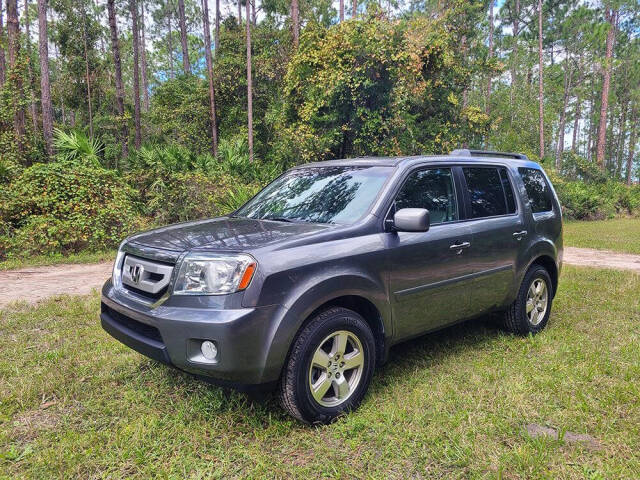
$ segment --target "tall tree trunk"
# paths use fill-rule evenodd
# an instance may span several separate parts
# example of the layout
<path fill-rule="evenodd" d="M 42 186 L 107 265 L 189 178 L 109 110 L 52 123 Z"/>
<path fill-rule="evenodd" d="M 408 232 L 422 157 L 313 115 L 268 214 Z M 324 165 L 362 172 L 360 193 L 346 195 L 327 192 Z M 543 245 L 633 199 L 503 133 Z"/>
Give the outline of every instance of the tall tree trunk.
<path fill-rule="evenodd" d="M 511 123 L 513 123 L 515 113 L 514 102 L 514 97 L 517 80 L 518 39 L 519 31 L 520 0 L 515 0 L 512 22 L 512 37 L 513 39 L 512 56 L 510 63 L 511 77 L 510 96 L 511 112 Z"/>
<path fill-rule="evenodd" d="M 489 27 L 488 52 L 488 58 L 491 59 L 493 58 L 493 46 L 494 26 L 494 6 L 495 0 L 490 0 Z M 485 111 L 487 115 L 490 113 L 490 103 L 492 84 L 492 75 L 489 71 L 487 82 L 486 97 L 486 102 Z"/>
<path fill-rule="evenodd" d="M 251 0 L 251 15 L 253 25 L 256 26 L 257 24 L 256 2 L 256 1 L 257 0 Z"/>
<path fill-rule="evenodd" d="M 4 39 L 3 13 L 4 7 L 2 1 L 0 0 L 0 90 L 4 85 L 6 74 L 6 63 L 4 45 L 5 44 Z"/>
<path fill-rule="evenodd" d="M 168 30 L 167 45 L 169 65 L 169 79 L 173 79 L 175 75 L 174 73 L 173 56 L 172 22 L 171 19 L 171 13 L 169 10 L 168 15 Z"/>
<path fill-rule="evenodd" d="M 47 14 L 48 0 L 38 0 L 39 39 L 39 54 L 41 75 L 40 76 L 43 135 L 47 153 L 51 157 L 53 154 L 53 119 L 49 72 L 49 67 L 47 23 Z"/>
<path fill-rule="evenodd" d="M 627 185 L 631 185 L 632 177 L 633 161 L 637 139 L 637 133 L 638 129 L 637 125 L 638 121 L 638 112 L 634 106 L 631 113 L 631 128 L 629 144 L 629 148 L 626 167 L 626 181 Z"/>
<path fill-rule="evenodd" d="M 183 69 L 185 74 L 191 74 L 188 50 L 187 34 L 186 25 L 185 13 L 184 0 L 178 0 L 179 19 L 180 33 L 181 37 L 182 55 Z"/>
<path fill-rule="evenodd" d="M 139 37 L 137 17 L 137 0 L 129 0 L 129 6 L 132 19 L 133 52 L 133 78 L 134 112 L 134 123 L 135 129 L 134 144 L 136 149 L 139 149 L 141 144 L 141 130 L 140 107 L 140 92 L 139 69 L 139 61 L 138 56 L 139 48 L 138 41 Z"/>
<path fill-rule="evenodd" d="M 299 44 L 299 33 L 300 29 L 299 18 L 299 9 L 298 0 L 291 0 L 291 11 L 292 27 L 293 39 L 294 47 L 297 48 Z"/>
<path fill-rule="evenodd" d="M 246 36 L 247 58 L 247 84 L 248 106 L 248 137 L 249 157 L 249 161 L 252 162 L 254 153 L 253 150 L 253 117 L 252 94 L 252 70 L 251 47 L 251 33 L 250 22 L 246 20 Z M 246 17 L 249 18 L 249 0 L 246 1 Z"/>
<path fill-rule="evenodd" d="M 211 135 L 211 152 L 215 158 L 217 155 L 217 130 L 216 113 L 215 96 L 213 70 L 213 66 L 211 50 L 211 46 L 210 27 L 208 5 L 208 0 L 202 0 L 203 19 L 205 54 L 208 78 L 209 88 Z"/>
<path fill-rule="evenodd" d="M 150 106 L 149 93 L 148 72 L 147 68 L 148 66 L 147 62 L 146 47 L 145 22 L 145 17 L 144 0 L 140 0 L 141 8 L 141 53 L 141 69 L 143 84 L 143 101 L 144 111 L 148 113 Z"/>
<path fill-rule="evenodd" d="M 238 0 L 238 25 L 241 25 L 242 23 L 242 0 Z"/>
<path fill-rule="evenodd" d="M 340 0 L 339 3 L 339 21 L 342 22 L 344 21 L 344 0 Z"/>
<path fill-rule="evenodd" d="M 85 77 L 87 92 L 88 112 L 89 122 L 90 136 L 93 137 L 93 120 L 91 92 L 90 73 L 89 69 L 88 54 L 88 48 L 86 26 L 86 12 L 82 11 L 83 31 L 83 36 L 82 34 L 84 51 L 85 69 Z"/>
<path fill-rule="evenodd" d="M 576 98 L 575 108 L 574 113 L 574 120 L 572 136 L 572 148 L 571 148 L 574 153 L 577 153 L 577 141 L 578 137 L 579 125 L 581 114 L 581 99 L 579 93 Z"/>
<path fill-rule="evenodd" d="M 562 157 L 564 150 L 566 119 L 567 106 L 568 108 L 569 92 L 571 87 L 572 75 L 573 72 L 569 64 L 568 51 L 565 60 L 564 82 L 563 104 L 563 108 L 561 112 L 561 116 L 559 125 L 558 142 L 556 152 L 556 168 L 560 168 Z"/>
<path fill-rule="evenodd" d="M 129 132 L 127 122 L 125 121 L 124 100 L 125 95 L 122 77 L 121 61 L 115 7 L 115 0 L 107 0 L 108 14 L 108 18 L 110 29 L 111 45 L 114 59 L 115 73 L 116 97 L 116 108 L 121 126 L 121 143 L 122 157 L 125 158 L 128 156 L 128 140 Z"/>
<path fill-rule="evenodd" d="M 56 62 L 53 64 L 56 65 L 56 69 L 59 73 L 62 69 L 63 63 L 63 59 L 60 58 L 58 44 L 54 42 L 54 49 Z M 65 105 L 63 95 L 61 91 L 59 93 L 59 102 L 61 110 L 62 117 L 62 121 L 63 125 L 67 125 L 67 117 Z"/>
<path fill-rule="evenodd" d="M 355 18 L 357 14 L 357 7 L 358 3 L 357 0 L 353 0 L 352 3 L 352 18 Z"/>
<path fill-rule="evenodd" d="M 33 130 L 35 133 L 38 129 L 37 108 L 34 92 L 35 88 L 35 77 L 33 73 L 31 54 L 30 20 L 28 6 L 28 0 L 24 0 L 24 14 L 25 32 L 27 55 L 27 63 L 29 83 L 29 94 L 31 102 L 29 107 L 32 120 Z"/>
<path fill-rule="evenodd" d="M 615 156 L 615 178 L 620 179 L 622 174 L 623 160 L 624 150 L 626 138 L 627 128 L 627 116 L 629 109 L 629 100 L 627 99 L 624 106 L 622 108 L 622 115 L 619 121 L 618 136 L 617 146 Z"/>
<path fill-rule="evenodd" d="M 589 113 L 589 123 L 587 155 L 590 162 L 593 160 L 594 142 L 594 134 L 596 129 L 595 122 L 595 111 L 596 99 L 597 93 L 595 89 L 595 82 L 592 81 L 592 86 L 593 84 L 591 95 Z"/>
<path fill-rule="evenodd" d="M 606 41 L 606 46 L 605 63 L 603 71 L 603 83 L 601 95 L 601 103 L 599 124 L 596 151 L 596 160 L 601 169 L 605 169 L 605 149 L 607 122 L 608 101 L 611 77 L 611 66 L 613 54 L 613 49 L 615 37 L 616 23 L 618 12 L 617 10 L 605 8 L 605 18 L 609 25 Z"/>
<path fill-rule="evenodd" d="M 215 9 L 216 7 L 215 16 L 215 40 L 214 53 L 217 59 L 220 42 L 220 0 L 215 0 Z"/>
<path fill-rule="evenodd" d="M 18 145 L 18 151 L 24 152 L 25 118 L 25 113 L 19 101 L 23 98 L 23 87 L 21 75 L 14 70 L 18 67 L 18 60 L 20 45 L 20 36 L 18 15 L 17 0 L 7 0 L 7 8 L 8 58 L 9 74 L 15 78 L 14 83 L 16 92 L 13 99 L 14 111 L 14 128 Z"/>
<path fill-rule="evenodd" d="M 538 94 L 539 108 L 539 145 L 540 159 L 544 158 L 545 151 L 544 150 L 545 146 L 544 141 L 544 111 L 543 82 L 544 74 L 543 51 L 543 41 L 542 34 L 543 36 L 542 21 L 542 0 L 538 0 L 538 49 L 539 71 L 539 90 Z"/>

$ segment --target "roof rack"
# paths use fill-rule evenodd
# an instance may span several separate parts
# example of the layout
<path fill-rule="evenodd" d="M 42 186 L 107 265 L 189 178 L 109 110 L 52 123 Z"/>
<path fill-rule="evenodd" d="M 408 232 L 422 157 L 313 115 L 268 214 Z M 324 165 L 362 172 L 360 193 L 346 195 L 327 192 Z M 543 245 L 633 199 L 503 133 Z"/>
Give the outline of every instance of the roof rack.
<path fill-rule="evenodd" d="M 472 156 L 495 157 L 502 157 L 518 159 L 524 160 L 528 160 L 528 157 L 524 154 L 507 152 L 503 152 L 480 150 L 461 149 L 457 149 L 450 152 L 449 156 Z"/>

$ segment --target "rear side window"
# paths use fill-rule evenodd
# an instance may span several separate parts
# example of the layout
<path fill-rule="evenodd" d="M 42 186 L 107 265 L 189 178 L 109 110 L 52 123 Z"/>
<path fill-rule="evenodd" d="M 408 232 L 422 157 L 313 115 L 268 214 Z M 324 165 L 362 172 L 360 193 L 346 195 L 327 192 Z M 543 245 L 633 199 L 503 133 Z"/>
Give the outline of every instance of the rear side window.
<path fill-rule="evenodd" d="M 405 208 L 423 208 L 429 210 L 431 223 L 435 224 L 458 220 L 458 210 L 452 173 L 450 168 L 436 168 L 421 170 L 411 173 L 402 187 L 395 200 L 395 211 Z"/>
<path fill-rule="evenodd" d="M 469 193 L 471 208 L 471 218 L 478 218 L 502 215 L 514 213 L 516 210 L 513 191 L 505 168 L 485 167 L 465 167 L 463 170 Z"/>
<path fill-rule="evenodd" d="M 507 208 L 507 213 L 516 213 L 516 207 L 514 195 L 512 187 L 508 175 L 506 168 L 500 168 L 499 170 L 502 183 L 504 191 Z"/>
<path fill-rule="evenodd" d="M 545 212 L 553 210 L 552 196 L 550 188 L 544 176 L 540 170 L 527 168 L 518 168 L 519 172 L 522 178 L 530 203 L 533 213 Z"/>

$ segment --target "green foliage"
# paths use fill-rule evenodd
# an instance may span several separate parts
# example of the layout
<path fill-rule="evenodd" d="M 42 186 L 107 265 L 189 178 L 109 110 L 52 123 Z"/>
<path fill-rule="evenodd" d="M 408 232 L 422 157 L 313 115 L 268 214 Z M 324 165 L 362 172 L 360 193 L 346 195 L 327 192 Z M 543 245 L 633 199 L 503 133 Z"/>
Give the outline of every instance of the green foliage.
<path fill-rule="evenodd" d="M 471 140 L 481 137 L 488 124 L 487 116 L 478 109 L 463 109 L 461 96 L 468 80 L 469 71 L 457 61 L 455 41 L 444 21 L 418 16 L 405 21 L 389 22 L 374 15 L 362 21 L 348 21 L 328 29 L 315 25 L 307 26 L 301 38 L 300 47 L 291 60 L 285 80 L 287 122 L 283 131 L 283 155 L 305 161 L 365 155 L 411 154 L 448 151 L 458 146 L 466 135 L 473 133 Z"/>
<path fill-rule="evenodd" d="M 67 133 L 59 129 L 54 129 L 54 146 L 56 150 L 56 158 L 61 161 L 74 162 L 85 162 L 96 166 L 100 166 L 100 156 L 104 147 L 102 143 L 97 139 L 90 139 L 82 131 L 73 131 Z"/>
<path fill-rule="evenodd" d="M 593 162 L 591 162 L 571 151 L 563 153 L 560 171 L 562 176 L 570 180 L 582 181 L 588 183 L 602 183 L 607 181 L 607 175 Z"/>
<path fill-rule="evenodd" d="M 565 216 L 570 219 L 589 220 L 601 220 L 623 215 L 635 215 L 640 213 L 640 186 L 629 187 L 613 180 L 602 183 L 586 183 L 582 181 L 569 181 L 558 178 L 554 182 Z"/>
<path fill-rule="evenodd" d="M 175 79 L 166 81 L 154 91 L 154 99 L 149 115 L 149 142 L 153 144 L 176 143 L 183 146 L 196 153 L 203 153 L 209 151 L 211 126 L 210 121 L 208 89 L 207 80 L 194 76 L 182 76 Z"/>
<path fill-rule="evenodd" d="M 256 193 L 260 186 L 279 174 L 280 170 L 276 165 L 259 162 L 249 163 L 246 140 L 238 136 L 232 141 L 220 143 L 218 161 L 208 153 L 197 154 L 186 148 L 178 145 L 152 146 L 145 146 L 130 156 L 127 165 L 129 172 L 126 176 L 126 180 L 138 192 L 144 215 L 159 225 L 176 222 L 210 217 L 227 213 L 235 209 Z"/>
<path fill-rule="evenodd" d="M 64 253 L 75 252 L 85 249 L 102 249 L 115 247 L 124 236 L 133 232 L 139 226 L 132 190 L 125 185 L 115 172 L 85 163 L 61 161 L 47 164 L 36 164 L 26 169 L 8 185 L 0 188 L 0 251 L 2 256 L 23 256 L 59 252 Z"/>
<path fill-rule="evenodd" d="M 187 148 L 176 144 L 171 144 L 167 145 L 150 145 L 144 146 L 139 150 L 132 153 L 126 161 L 126 166 L 128 170 L 135 170 L 141 173 L 147 172 L 147 174 L 159 175 L 197 170 L 205 172 L 212 170 L 215 162 L 212 156 L 208 153 L 198 154 Z"/>

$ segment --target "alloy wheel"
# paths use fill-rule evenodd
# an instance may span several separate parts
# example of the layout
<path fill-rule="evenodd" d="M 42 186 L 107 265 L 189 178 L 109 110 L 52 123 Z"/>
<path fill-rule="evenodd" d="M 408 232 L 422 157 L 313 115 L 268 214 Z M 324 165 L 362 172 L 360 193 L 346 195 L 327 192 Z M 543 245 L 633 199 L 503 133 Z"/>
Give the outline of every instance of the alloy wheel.
<path fill-rule="evenodd" d="M 361 342 L 353 332 L 341 330 L 330 334 L 319 344 L 312 358 L 309 370 L 309 387 L 311 394 L 317 403 L 325 407 L 335 407 L 346 401 L 358 387 L 364 370 L 365 357 Z"/>
<path fill-rule="evenodd" d="M 531 325 L 536 326 L 544 319 L 547 311 L 549 296 L 548 289 L 546 283 L 543 279 L 538 277 L 533 280 L 528 290 L 526 304 L 526 314 Z"/>

